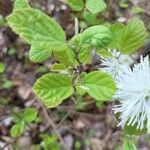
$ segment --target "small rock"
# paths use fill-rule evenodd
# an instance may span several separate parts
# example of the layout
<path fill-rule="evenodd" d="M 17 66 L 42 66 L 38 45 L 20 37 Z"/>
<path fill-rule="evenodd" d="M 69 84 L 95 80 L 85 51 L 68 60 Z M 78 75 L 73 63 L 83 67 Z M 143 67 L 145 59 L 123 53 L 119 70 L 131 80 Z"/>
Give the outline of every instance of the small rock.
<path fill-rule="evenodd" d="M 64 136 L 63 140 L 64 138 L 64 141 L 69 149 L 72 149 L 74 140 L 72 135 L 68 135 Z"/>

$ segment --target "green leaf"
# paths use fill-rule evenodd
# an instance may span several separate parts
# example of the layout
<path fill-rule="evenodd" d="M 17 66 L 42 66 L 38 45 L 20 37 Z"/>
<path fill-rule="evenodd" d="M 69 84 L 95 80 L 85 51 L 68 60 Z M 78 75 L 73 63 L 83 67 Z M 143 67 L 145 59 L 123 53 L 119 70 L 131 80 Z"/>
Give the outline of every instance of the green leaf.
<path fill-rule="evenodd" d="M 125 54 L 130 54 L 134 52 L 144 44 L 146 36 L 146 29 L 143 22 L 140 20 L 136 18 L 131 20 L 122 34 L 122 36 L 120 42 L 120 51 Z"/>
<path fill-rule="evenodd" d="M 58 71 L 67 70 L 68 68 L 63 64 L 59 63 L 55 63 L 51 68 L 51 71 Z"/>
<path fill-rule="evenodd" d="M 147 128 L 146 127 L 141 130 L 140 129 L 136 129 L 137 125 L 132 126 L 130 125 L 125 125 L 124 129 L 123 129 L 126 134 L 131 135 L 139 136 L 143 135 L 147 133 Z"/>
<path fill-rule="evenodd" d="M 66 37 L 64 32 L 63 30 L 57 22 L 42 12 L 38 10 L 34 9 L 24 9 L 13 12 L 13 14 L 8 17 L 7 18 L 9 24 L 16 33 L 18 34 L 30 44 L 35 47 L 42 49 L 40 48 L 47 49 L 48 51 L 52 50 L 55 50 L 66 47 L 65 41 Z"/>
<path fill-rule="evenodd" d="M 82 96 L 86 93 L 86 89 L 85 91 L 82 87 L 82 85 L 77 85 L 76 87 L 75 85 L 76 91 L 77 93 Z"/>
<path fill-rule="evenodd" d="M 111 100 L 116 91 L 116 85 L 114 81 L 111 76 L 106 73 L 98 71 L 94 71 L 90 73 L 85 76 L 82 82 L 82 85 L 84 85 L 79 87 L 82 87 L 85 91 L 86 89 L 86 91 L 89 95 L 97 100 L 105 101 L 110 100 Z"/>
<path fill-rule="evenodd" d="M 19 123 L 16 124 L 12 126 L 14 127 L 12 127 L 10 132 L 12 137 L 15 138 L 19 136 L 22 136 L 20 135 L 24 132 L 25 126 L 23 122 Z"/>
<path fill-rule="evenodd" d="M 35 120 L 36 120 L 38 112 L 37 111 L 35 108 L 26 108 L 24 112 L 24 118 L 23 119 L 27 122 L 31 122 Z"/>
<path fill-rule="evenodd" d="M 14 113 L 13 120 L 14 122 L 19 123 L 23 121 L 24 116 L 24 112 L 22 111 L 23 112 L 18 112 L 20 113 L 16 112 Z"/>
<path fill-rule="evenodd" d="M 119 2 L 119 6 L 122 8 L 128 8 L 129 5 L 128 4 L 126 0 L 122 0 Z"/>
<path fill-rule="evenodd" d="M 3 84 L 2 87 L 2 88 L 6 89 L 10 89 L 13 85 L 13 82 L 10 80 L 6 79 Z"/>
<path fill-rule="evenodd" d="M 102 50 L 97 50 L 98 55 L 99 55 L 104 58 L 112 58 L 113 56 L 113 54 L 109 51 L 105 49 L 100 49 Z"/>
<path fill-rule="evenodd" d="M 66 99 L 72 95 L 74 90 L 73 90 L 71 78 L 66 75 L 53 73 L 48 73 L 37 80 L 35 84 L 33 89 L 35 94 L 36 94 L 38 98 L 42 100 L 48 108 L 56 107 L 58 105 L 65 99 Z"/>
<path fill-rule="evenodd" d="M 52 52 L 52 50 L 48 48 L 43 47 L 39 48 L 41 47 L 31 46 L 31 48 L 29 52 L 29 59 L 34 62 L 42 62 L 50 57 L 50 56 Z"/>
<path fill-rule="evenodd" d="M 80 11 L 83 9 L 84 5 L 83 0 L 67 0 L 67 3 L 73 10 Z"/>
<path fill-rule="evenodd" d="M 106 46 L 111 42 L 112 36 L 111 32 L 107 27 L 100 25 L 95 25 L 97 26 L 93 26 L 88 28 L 82 33 L 81 38 L 81 42 L 84 44 L 88 44 L 93 46 L 94 47 L 98 48 L 102 48 Z"/>
<path fill-rule="evenodd" d="M 109 28 L 112 33 L 112 37 L 113 37 L 110 44 L 108 46 L 109 48 L 114 49 L 119 49 L 120 47 L 120 41 L 122 37 L 122 33 L 125 31 L 126 27 L 123 23 L 116 23 L 110 26 L 112 27 Z"/>
<path fill-rule="evenodd" d="M 143 13 L 144 11 L 144 9 L 138 6 L 133 6 L 131 11 L 133 15 L 134 14 Z"/>
<path fill-rule="evenodd" d="M 21 9 L 30 8 L 30 5 L 28 4 L 28 0 L 15 0 L 14 4 L 14 8 L 13 11 L 15 11 Z"/>
<path fill-rule="evenodd" d="M 83 35 L 79 34 L 75 36 L 69 41 L 69 45 L 70 45 L 74 48 L 74 52 L 75 50 L 77 54 L 78 53 L 79 60 L 84 64 L 92 62 L 91 61 L 91 52 L 90 47 L 91 49 L 90 45 L 86 44 L 81 45 L 81 36 Z M 76 61 L 72 63 L 77 64 L 78 64 Z M 74 56 L 75 58 L 75 53 Z"/>
<path fill-rule="evenodd" d="M 3 73 L 5 69 L 5 65 L 2 63 L 0 63 L 0 73 Z"/>
<path fill-rule="evenodd" d="M 135 143 L 130 140 L 129 142 L 129 140 L 125 138 L 123 142 L 122 150 L 137 150 L 135 144 Z"/>
<path fill-rule="evenodd" d="M 61 50 L 63 51 L 54 51 L 54 55 L 57 61 L 58 61 L 63 64 L 67 66 L 71 66 L 75 64 L 76 60 L 75 59 L 75 55 L 72 49 L 68 48 L 65 49 Z"/>
<path fill-rule="evenodd" d="M 92 13 L 88 11 L 84 11 L 83 16 L 83 18 L 88 25 L 96 25 L 100 24 L 100 20 L 97 16 L 99 15 L 95 14 L 92 14 Z"/>
<path fill-rule="evenodd" d="M 107 7 L 106 3 L 102 0 L 88 0 L 86 3 L 86 8 L 91 12 L 94 14 L 101 12 Z"/>

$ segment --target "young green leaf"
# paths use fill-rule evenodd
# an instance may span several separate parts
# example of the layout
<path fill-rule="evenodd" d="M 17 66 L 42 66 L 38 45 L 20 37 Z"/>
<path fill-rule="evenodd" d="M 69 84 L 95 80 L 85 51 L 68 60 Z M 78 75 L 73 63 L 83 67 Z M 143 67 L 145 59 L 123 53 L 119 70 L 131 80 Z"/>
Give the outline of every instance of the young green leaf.
<path fill-rule="evenodd" d="M 13 11 L 15 11 L 21 9 L 30 8 L 30 5 L 28 4 L 28 0 L 15 0 L 14 4 L 14 8 Z"/>
<path fill-rule="evenodd" d="M 144 44 L 146 36 L 146 29 L 143 22 L 140 20 L 136 18 L 132 20 L 131 20 L 124 31 L 121 38 L 120 43 L 120 51 L 125 54 L 130 54 L 134 52 Z"/>
<path fill-rule="evenodd" d="M 91 12 L 94 14 L 98 13 L 102 11 L 107 7 L 106 3 L 102 0 L 88 0 L 86 3 L 86 8 Z"/>
<path fill-rule="evenodd" d="M 31 48 L 29 52 L 29 59 L 34 62 L 42 62 L 48 58 L 49 58 L 52 52 L 52 50 L 48 48 L 43 47 L 39 48 L 41 47 L 31 46 Z"/>
<path fill-rule="evenodd" d="M 34 121 L 37 117 L 38 112 L 37 111 L 35 108 L 26 108 L 24 112 L 24 117 L 23 118 L 26 122 L 30 122 Z"/>
<path fill-rule="evenodd" d="M 83 0 L 67 0 L 67 3 L 73 10 L 80 11 L 83 9 L 84 5 Z"/>
<path fill-rule="evenodd" d="M 56 107 L 58 105 L 65 99 L 72 95 L 73 94 L 73 90 L 71 78 L 66 75 L 53 73 L 48 73 L 37 80 L 34 86 L 34 92 L 37 96 L 39 98 L 43 101 L 48 108 Z"/>
<path fill-rule="evenodd" d="M 112 36 L 111 32 L 107 27 L 100 25 L 95 25 L 97 26 L 93 26 L 88 28 L 82 33 L 81 38 L 81 42 L 84 44 L 88 44 L 93 46 L 94 47 L 98 48 L 102 48 L 106 46 L 111 42 Z"/>
<path fill-rule="evenodd" d="M 14 125 L 12 126 L 14 127 L 12 127 L 10 132 L 12 137 L 15 138 L 19 136 L 22 136 L 20 135 L 24 132 L 25 126 L 23 122 L 19 122 L 21 123 L 18 123 Z"/>
<path fill-rule="evenodd" d="M 39 10 L 33 9 L 24 9 L 13 12 L 13 14 L 8 17 L 7 18 L 9 24 L 16 33 L 18 34 L 30 44 L 37 48 L 39 47 L 44 49 L 48 48 L 49 52 L 51 50 L 55 50 L 66 47 L 65 41 L 66 37 L 64 32 L 60 25 L 54 20 Z"/>
<path fill-rule="evenodd" d="M 112 98 L 116 91 L 116 85 L 114 81 L 111 76 L 106 73 L 98 71 L 94 71 L 86 75 L 85 76 L 82 82 L 82 85 L 84 85 L 79 87 L 81 87 L 91 96 L 97 100 L 106 101 L 112 99 Z"/>
<path fill-rule="evenodd" d="M 75 59 L 75 55 L 73 51 L 73 50 L 68 47 L 69 48 L 66 48 L 61 51 L 54 51 L 54 55 L 57 60 L 58 61 L 63 64 L 67 66 L 71 66 L 75 64 L 76 60 Z"/>

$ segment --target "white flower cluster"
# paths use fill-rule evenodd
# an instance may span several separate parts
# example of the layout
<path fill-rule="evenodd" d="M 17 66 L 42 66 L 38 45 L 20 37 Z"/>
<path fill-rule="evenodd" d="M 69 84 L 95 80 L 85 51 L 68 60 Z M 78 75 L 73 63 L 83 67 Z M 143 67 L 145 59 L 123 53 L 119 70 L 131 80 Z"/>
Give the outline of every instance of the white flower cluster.
<path fill-rule="evenodd" d="M 103 60 L 102 64 L 107 66 L 104 70 L 111 74 L 114 78 L 117 84 L 117 90 L 116 95 L 113 97 L 121 102 L 119 105 L 114 106 L 114 114 L 119 113 L 120 115 L 119 120 L 120 118 L 120 122 L 121 123 L 117 124 L 123 127 L 126 125 L 136 126 L 136 128 L 142 130 L 145 126 L 148 130 L 148 133 L 150 133 L 150 64 L 148 56 L 144 58 L 142 56 L 140 62 L 141 63 L 135 64 L 131 69 L 130 64 L 125 63 L 127 64 L 120 63 L 118 59 L 117 58 L 113 58 L 105 59 Z"/>

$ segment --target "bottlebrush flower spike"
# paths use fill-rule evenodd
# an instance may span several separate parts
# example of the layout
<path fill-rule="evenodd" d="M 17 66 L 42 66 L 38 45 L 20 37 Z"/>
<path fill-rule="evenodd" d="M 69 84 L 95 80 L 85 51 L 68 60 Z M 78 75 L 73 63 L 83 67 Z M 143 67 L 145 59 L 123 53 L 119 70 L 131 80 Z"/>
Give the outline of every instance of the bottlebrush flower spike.
<path fill-rule="evenodd" d="M 115 99 L 119 99 L 120 100 L 120 104 L 115 106 L 114 108 L 114 112 L 115 114 L 120 113 L 120 118 L 119 116 L 120 121 L 119 125 L 123 127 L 127 124 L 132 126 L 136 125 L 136 128 L 142 130 L 146 126 L 147 129 L 150 134 L 150 65 L 148 56 L 144 58 L 142 56 L 140 62 L 140 63 L 135 65 L 132 69 L 128 66 L 124 67 L 119 73 L 117 77 L 117 82 L 118 90 L 115 96 Z"/>

